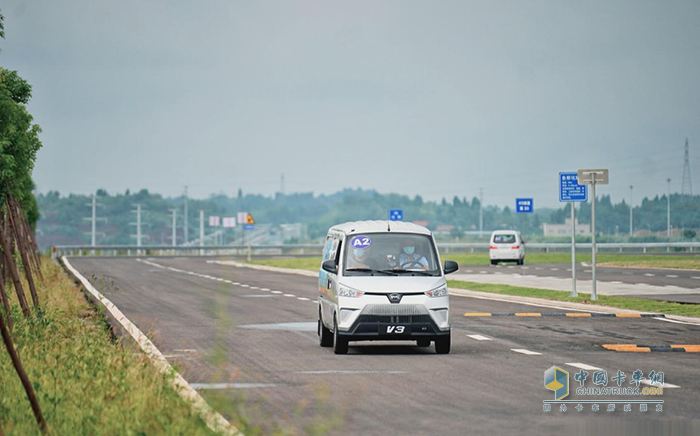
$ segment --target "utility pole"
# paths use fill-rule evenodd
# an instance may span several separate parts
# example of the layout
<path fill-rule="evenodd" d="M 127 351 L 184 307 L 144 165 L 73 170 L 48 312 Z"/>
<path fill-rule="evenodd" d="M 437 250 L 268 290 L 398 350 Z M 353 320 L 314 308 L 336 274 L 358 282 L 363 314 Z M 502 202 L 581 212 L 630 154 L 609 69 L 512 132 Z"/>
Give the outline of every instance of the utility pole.
<path fill-rule="evenodd" d="M 481 237 L 483 233 L 483 188 L 479 188 L 480 192 L 480 197 L 479 218 L 479 236 Z"/>
<path fill-rule="evenodd" d="M 93 193 L 91 203 L 88 203 L 87 206 L 91 206 L 91 216 L 83 219 L 91 221 L 91 246 L 96 248 L 96 238 L 97 234 L 96 229 L 96 222 L 99 220 L 104 220 L 104 218 L 97 218 L 96 211 L 98 205 L 95 192 Z"/>
<path fill-rule="evenodd" d="M 668 187 L 667 204 L 667 236 L 670 240 L 671 236 L 671 210 L 670 206 L 671 188 L 670 189 L 671 178 L 667 178 Z"/>
<path fill-rule="evenodd" d="M 172 215 L 172 235 L 171 237 L 172 241 L 172 245 L 173 247 L 177 246 L 177 209 L 171 209 Z"/>
<path fill-rule="evenodd" d="M 188 241 L 189 243 L 188 230 L 188 187 L 186 184 L 184 187 L 184 241 L 185 245 Z"/>
<path fill-rule="evenodd" d="M 632 203 L 633 199 L 633 185 L 630 185 L 630 202 L 629 206 L 630 210 L 630 215 L 629 234 L 631 238 L 633 235 L 633 207 Z"/>
<path fill-rule="evenodd" d="M 138 247 L 142 246 L 142 241 L 141 220 L 141 206 L 142 205 L 138 204 L 136 205 L 137 209 L 136 211 L 137 217 L 136 225 L 137 229 L 136 239 L 137 245 Z"/>
<path fill-rule="evenodd" d="M 204 247 L 204 211 L 200 210 L 199 216 L 200 232 L 200 239 L 199 243 L 200 247 Z"/>
<path fill-rule="evenodd" d="M 687 194 L 691 196 L 693 195 L 690 169 L 689 148 L 688 139 L 686 138 L 684 157 L 684 165 L 682 183 L 682 188 L 681 192 L 683 196 Z"/>

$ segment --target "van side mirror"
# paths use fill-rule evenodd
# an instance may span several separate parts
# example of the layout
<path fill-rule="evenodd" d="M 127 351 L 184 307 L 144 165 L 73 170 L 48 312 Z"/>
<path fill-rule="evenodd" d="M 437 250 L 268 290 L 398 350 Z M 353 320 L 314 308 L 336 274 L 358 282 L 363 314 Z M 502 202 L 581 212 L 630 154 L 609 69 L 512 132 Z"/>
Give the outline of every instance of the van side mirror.
<path fill-rule="evenodd" d="M 332 260 L 327 260 L 322 263 L 322 269 L 327 272 L 335 274 L 337 273 L 337 266 L 334 260 L 330 259 Z"/>
<path fill-rule="evenodd" d="M 446 260 L 444 266 L 444 273 L 446 274 L 450 274 L 454 272 L 458 271 L 459 267 L 457 262 Z"/>

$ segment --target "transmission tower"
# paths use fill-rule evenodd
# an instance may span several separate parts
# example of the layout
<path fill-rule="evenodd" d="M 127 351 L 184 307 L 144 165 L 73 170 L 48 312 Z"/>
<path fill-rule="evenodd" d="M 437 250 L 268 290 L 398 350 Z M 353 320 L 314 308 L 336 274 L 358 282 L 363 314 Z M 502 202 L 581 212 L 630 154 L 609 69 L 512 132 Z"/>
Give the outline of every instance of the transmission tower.
<path fill-rule="evenodd" d="M 684 164 L 682 180 L 682 196 L 687 194 L 691 196 L 693 195 L 690 169 L 689 148 L 688 139 L 686 138 L 684 158 Z"/>

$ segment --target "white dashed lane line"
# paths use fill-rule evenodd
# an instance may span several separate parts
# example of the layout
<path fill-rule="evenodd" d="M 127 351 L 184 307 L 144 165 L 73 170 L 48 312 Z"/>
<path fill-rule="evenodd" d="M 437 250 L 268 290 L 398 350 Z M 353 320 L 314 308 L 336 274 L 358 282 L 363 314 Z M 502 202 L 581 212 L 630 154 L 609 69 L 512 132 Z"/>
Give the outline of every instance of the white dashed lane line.
<path fill-rule="evenodd" d="M 648 273 L 643 274 L 648 277 L 654 277 L 655 275 L 656 274 Z"/>
<path fill-rule="evenodd" d="M 294 294 L 286 293 L 286 294 L 281 291 L 273 291 L 268 288 L 263 288 L 240 283 L 221 278 L 211 276 L 190 271 L 186 271 L 171 267 L 166 267 L 146 260 L 136 259 L 138 262 L 142 262 L 152 266 L 164 269 L 167 269 L 174 272 L 182 273 L 208 279 L 210 280 L 227 283 L 236 286 L 249 289 L 270 292 L 274 294 L 281 294 L 286 297 L 293 298 L 303 301 L 311 301 L 318 305 L 318 301 L 303 297 L 298 297 Z M 246 295 L 244 297 L 269 297 L 272 295 Z"/>
<path fill-rule="evenodd" d="M 571 366 L 588 371 L 598 371 L 603 369 L 596 367 L 581 363 L 567 363 L 565 364 Z"/>
<path fill-rule="evenodd" d="M 511 349 L 511 351 L 527 355 L 542 355 L 542 353 L 540 353 L 524 349 Z"/>
<path fill-rule="evenodd" d="M 666 275 L 666 277 L 671 278 L 678 278 L 678 276 L 676 275 Z"/>
<path fill-rule="evenodd" d="M 477 335 L 466 335 L 469 337 L 476 340 L 481 341 L 489 341 L 493 339 L 481 335 L 475 334 Z"/>

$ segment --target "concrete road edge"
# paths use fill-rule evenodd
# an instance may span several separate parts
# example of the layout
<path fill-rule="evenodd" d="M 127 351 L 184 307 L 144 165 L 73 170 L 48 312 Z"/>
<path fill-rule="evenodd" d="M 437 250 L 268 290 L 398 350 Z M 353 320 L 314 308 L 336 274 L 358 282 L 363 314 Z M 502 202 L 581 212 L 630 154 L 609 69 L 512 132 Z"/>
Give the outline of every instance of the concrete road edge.
<path fill-rule="evenodd" d="M 204 422 L 213 432 L 233 436 L 245 436 L 240 431 L 220 414 L 213 409 L 208 404 L 170 364 L 160 351 L 140 329 L 134 324 L 108 299 L 96 289 L 92 285 L 86 278 L 71 265 L 64 255 L 61 260 L 70 273 L 81 283 L 83 287 L 92 297 L 100 302 L 109 312 L 112 318 L 118 322 L 124 330 L 128 332 L 158 370 L 164 374 L 174 376 L 168 379 L 175 391 L 197 411 Z"/>

